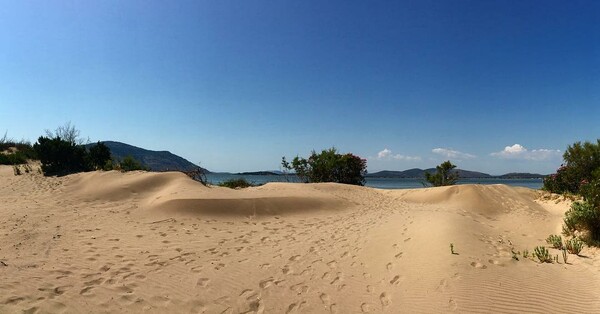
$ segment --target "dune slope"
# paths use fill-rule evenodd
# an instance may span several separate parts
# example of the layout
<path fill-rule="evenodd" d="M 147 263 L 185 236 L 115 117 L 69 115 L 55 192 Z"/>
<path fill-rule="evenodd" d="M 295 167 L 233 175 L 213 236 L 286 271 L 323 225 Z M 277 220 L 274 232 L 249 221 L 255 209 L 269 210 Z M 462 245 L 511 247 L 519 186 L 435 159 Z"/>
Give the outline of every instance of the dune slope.
<path fill-rule="evenodd" d="M 511 251 L 532 250 L 550 234 L 560 231 L 561 215 L 569 203 L 549 203 L 537 199 L 537 192 L 500 185 L 488 186 L 469 185 L 426 189 L 389 191 L 333 184 L 273 184 L 242 190 L 203 187 L 180 173 L 87 173 L 58 178 L 44 178 L 37 174 L 13 176 L 11 167 L 0 167 L 0 300 L 0 313 L 116 313 L 361 313 L 530 312 L 535 313 L 600 312 L 598 260 L 595 250 L 584 248 L 583 257 L 569 255 L 569 264 L 541 264 L 520 256 L 515 260 Z M 451 254 L 449 244 L 454 243 L 456 254 Z"/>

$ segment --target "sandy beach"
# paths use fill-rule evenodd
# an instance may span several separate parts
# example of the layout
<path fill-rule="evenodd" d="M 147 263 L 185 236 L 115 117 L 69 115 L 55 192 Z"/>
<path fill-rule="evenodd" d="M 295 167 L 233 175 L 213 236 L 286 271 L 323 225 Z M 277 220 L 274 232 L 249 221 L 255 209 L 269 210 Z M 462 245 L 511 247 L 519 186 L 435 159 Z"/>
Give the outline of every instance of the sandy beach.
<path fill-rule="evenodd" d="M 544 245 L 548 234 L 560 234 L 563 214 L 570 206 L 569 200 L 541 198 L 539 191 L 502 185 L 467 185 L 409 190 L 386 190 L 326 183 L 320 184 L 273 183 L 241 190 L 203 186 L 181 173 L 111 172 L 89 172 L 60 177 L 44 177 L 36 172 L 14 176 L 11 166 L 0 167 L 0 313 L 448 313 L 600 313 L 600 260 L 595 249 L 585 248 L 581 256 L 569 255 L 568 264 L 564 264 L 559 250 L 549 249 L 552 255 L 560 255 L 559 263 L 543 264 L 521 256 L 514 260 L 511 251 L 533 250 L 537 245 Z M 450 243 L 457 254 L 451 254 Z"/>

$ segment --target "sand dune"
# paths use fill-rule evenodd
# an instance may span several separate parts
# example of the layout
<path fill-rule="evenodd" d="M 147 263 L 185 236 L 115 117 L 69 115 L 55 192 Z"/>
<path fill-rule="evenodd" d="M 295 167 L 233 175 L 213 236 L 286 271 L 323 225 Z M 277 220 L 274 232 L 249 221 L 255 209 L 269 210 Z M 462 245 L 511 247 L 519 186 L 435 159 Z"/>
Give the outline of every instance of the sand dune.
<path fill-rule="evenodd" d="M 179 173 L 141 173 L 95 172 L 56 178 L 45 178 L 37 174 L 14 176 L 10 167 L 0 168 L 0 313 L 141 313 L 444 313 L 448 312 L 533 313 L 600 312 L 598 258 L 596 250 L 585 248 L 581 258 L 570 254 L 568 263 L 540 264 L 528 259 L 513 260 L 511 251 L 534 250 L 551 233 L 558 233 L 563 213 L 570 203 L 540 200 L 536 191 L 499 185 L 488 186 L 474 185 L 395 191 L 331 184 L 302 184 L 272 183 L 260 187 L 238 190 L 202 186 Z M 457 254 L 450 254 L 450 243 L 454 244 Z"/>

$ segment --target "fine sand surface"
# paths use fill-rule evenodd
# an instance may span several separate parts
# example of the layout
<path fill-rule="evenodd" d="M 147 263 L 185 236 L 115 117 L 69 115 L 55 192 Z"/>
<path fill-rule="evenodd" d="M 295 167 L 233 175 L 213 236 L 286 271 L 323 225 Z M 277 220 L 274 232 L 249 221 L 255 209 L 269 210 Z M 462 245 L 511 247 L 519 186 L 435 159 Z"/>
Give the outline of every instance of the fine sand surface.
<path fill-rule="evenodd" d="M 383 190 L 334 184 L 297 184 L 277 183 L 241 190 L 202 186 L 179 173 L 143 173 L 95 172 L 48 179 L 36 173 L 14 176 L 12 167 L 0 166 L 0 313 L 376 313 L 445 313 L 449 312 L 502 313 L 600 313 L 600 260 L 595 249 L 585 248 L 581 256 L 569 255 L 569 264 L 564 265 L 559 251 L 551 249 L 553 255 L 559 254 L 560 264 L 540 264 L 529 259 L 512 260 L 511 251 L 534 250 L 551 233 L 559 234 L 563 214 L 570 204 L 566 201 L 542 201 L 536 191 L 499 185 L 470 185 L 412 190 Z M 450 253 L 450 243 L 454 244 L 456 254 Z"/>

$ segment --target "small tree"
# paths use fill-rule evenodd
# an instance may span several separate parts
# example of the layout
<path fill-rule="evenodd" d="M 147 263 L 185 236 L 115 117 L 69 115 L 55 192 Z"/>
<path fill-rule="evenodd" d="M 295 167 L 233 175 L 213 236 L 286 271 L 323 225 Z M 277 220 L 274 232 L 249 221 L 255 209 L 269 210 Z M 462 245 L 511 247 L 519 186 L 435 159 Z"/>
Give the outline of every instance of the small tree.
<path fill-rule="evenodd" d="M 459 177 L 457 172 L 452 170 L 457 167 L 449 161 L 446 161 L 436 167 L 436 173 L 432 174 L 428 172 L 425 173 L 425 178 L 427 182 L 434 186 L 442 186 L 455 185 Z"/>
<path fill-rule="evenodd" d="M 143 166 L 140 162 L 131 156 L 126 156 L 120 163 L 120 168 L 122 172 L 125 172 L 139 170 L 147 170 L 147 168 Z"/>
<path fill-rule="evenodd" d="M 296 156 L 290 164 L 283 156 L 282 161 L 282 168 L 289 170 L 293 170 L 301 181 L 306 183 L 311 182 L 334 182 L 348 184 L 361 185 L 365 185 L 366 164 L 366 160 L 350 153 L 344 154 L 339 154 L 335 148 L 324 150 L 318 154 L 313 150 L 311 156 L 307 159 Z"/>
<path fill-rule="evenodd" d="M 104 169 L 108 162 L 112 160 L 111 155 L 110 149 L 104 143 L 99 142 L 89 148 L 88 157 L 90 168 L 95 170 Z"/>
<path fill-rule="evenodd" d="M 84 147 L 76 145 L 59 137 L 50 138 L 41 136 L 33 147 L 41 162 L 42 171 L 47 175 L 61 175 L 88 170 L 86 159 L 86 151 Z"/>

